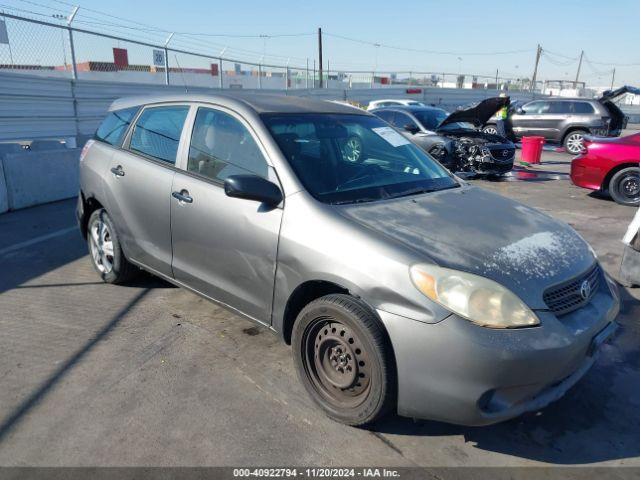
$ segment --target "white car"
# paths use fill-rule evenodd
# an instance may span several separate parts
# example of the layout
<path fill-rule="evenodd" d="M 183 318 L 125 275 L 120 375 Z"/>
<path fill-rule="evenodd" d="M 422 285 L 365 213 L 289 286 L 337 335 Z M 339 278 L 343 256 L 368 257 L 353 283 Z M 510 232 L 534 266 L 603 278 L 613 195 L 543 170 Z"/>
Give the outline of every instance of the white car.
<path fill-rule="evenodd" d="M 375 100 L 370 102 L 366 110 L 371 110 L 375 108 L 379 108 L 393 106 L 426 106 L 423 102 L 407 99 L 382 99 L 380 100 Z"/>

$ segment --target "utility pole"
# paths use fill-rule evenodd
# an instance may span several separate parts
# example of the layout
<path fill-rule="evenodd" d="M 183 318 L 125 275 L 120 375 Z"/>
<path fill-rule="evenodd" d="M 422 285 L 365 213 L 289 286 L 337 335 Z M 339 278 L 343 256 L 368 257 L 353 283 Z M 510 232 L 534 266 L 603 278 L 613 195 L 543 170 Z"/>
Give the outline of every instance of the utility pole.
<path fill-rule="evenodd" d="M 611 88 L 609 89 L 613 90 L 614 83 L 616 70 L 617 69 L 613 68 L 611 84 Z"/>
<path fill-rule="evenodd" d="M 541 56 L 542 50 L 542 49 L 539 43 L 537 46 L 537 48 L 534 71 L 531 82 L 531 91 L 534 92 L 537 78 L 537 74 L 539 62 Z"/>
<path fill-rule="evenodd" d="M 496 90 L 499 90 L 498 79 L 499 73 L 499 69 L 497 69 L 496 72 L 496 78 L 495 80 Z"/>
<path fill-rule="evenodd" d="M 319 76 L 319 88 L 323 88 L 323 70 L 322 47 L 322 31 L 320 26 L 318 29 L 318 48 L 319 64 L 318 68 Z"/>
<path fill-rule="evenodd" d="M 584 54 L 584 50 L 582 50 L 580 56 L 579 63 L 576 75 L 574 86 L 574 88 L 577 88 L 577 84 L 579 79 L 579 76 L 583 59 Z"/>

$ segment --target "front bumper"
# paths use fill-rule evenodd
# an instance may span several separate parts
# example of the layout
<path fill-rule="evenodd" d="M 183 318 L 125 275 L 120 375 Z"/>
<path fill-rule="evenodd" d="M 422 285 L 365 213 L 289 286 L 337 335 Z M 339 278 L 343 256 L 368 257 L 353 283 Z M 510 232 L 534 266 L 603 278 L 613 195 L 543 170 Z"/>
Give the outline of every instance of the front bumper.
<path fill-rule="evenodd" d="M 473 426 L 488 425 L 515 417 L 525 412 L 539 409 L 562 397 L 593 365 L 600 344 L 610 338 L 616 327 L 614 320 L 619 311 L 619 300 L 603 289 L 588 305 L 559 319 L 550 312 L 537 312 L 541 322 L 539 327 L 516 329 L 492 329 L 481 327 L 453 314 L 437 324 L 426 324 L 382 311 L 378 312 L 389 334 L 394 350 L 398 375 L 398 413 L 403 416 L 428 419 Z"/>

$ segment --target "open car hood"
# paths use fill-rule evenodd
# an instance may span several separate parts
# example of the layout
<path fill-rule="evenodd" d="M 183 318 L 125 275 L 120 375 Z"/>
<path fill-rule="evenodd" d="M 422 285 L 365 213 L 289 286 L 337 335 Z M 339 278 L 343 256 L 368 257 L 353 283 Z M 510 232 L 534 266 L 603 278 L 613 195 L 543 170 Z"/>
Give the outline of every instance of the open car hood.
<path fill-rule="evenodd" d="M 627 93 L 638 95 L 640 95 L 640 88 L 629 86 L 624 86 L 613 90 L 607 90 L 602 93 L 601 97 L 598 98 L 598 101 L 604 101 L 613 100 Z"/>
<path fill-rule="evenodd" d="M 510 97 L 492 97 L 484 100 L 467 107 L 459 109 L 452 113 L 438 125 L 438 129 L 445 125 L 457 122 L 467 122 L 472 124 L 477 127 L 484 125 L 494 114 L 502 108 L 510 104 Z"/>

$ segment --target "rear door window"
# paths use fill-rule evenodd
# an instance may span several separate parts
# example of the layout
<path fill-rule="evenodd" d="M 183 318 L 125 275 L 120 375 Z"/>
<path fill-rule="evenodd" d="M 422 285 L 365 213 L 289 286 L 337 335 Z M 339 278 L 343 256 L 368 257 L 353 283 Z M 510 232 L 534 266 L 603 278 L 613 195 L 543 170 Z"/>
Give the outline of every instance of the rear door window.
<path fill-rule="evenodd" d="M 139 107 L 130 108 L 114 111 L 108 114 L 97 130 L 95 135 L 95 139 L 116 146 L 120 146 L 129 126 L 139 109 Z"/>
<path fill-rule="evenodd" d="M 172 164 L 175 164 L 179 144 L 182 131 L 189 108 L 186 104 L 178 106 L 170 106 L 148 107 L 141 113 L 135 125 L 130 143 L 130 150 L 141 153 L 152 158 Z"/>
<path fill-rule="evenodd" d="M 559 114 L 567 114 L 571 113 L 571 102 L 561 101 L 555 101 L 553 102 L 549 102 L 549 106 L 548 113 Z"/>

